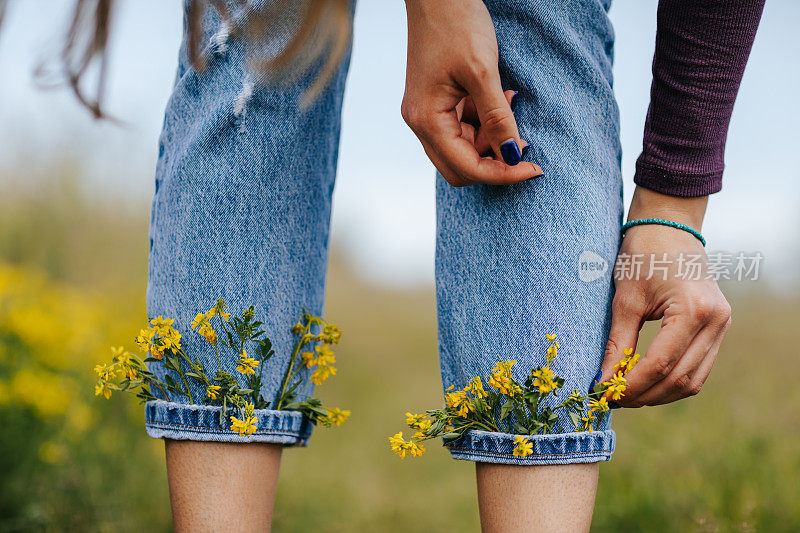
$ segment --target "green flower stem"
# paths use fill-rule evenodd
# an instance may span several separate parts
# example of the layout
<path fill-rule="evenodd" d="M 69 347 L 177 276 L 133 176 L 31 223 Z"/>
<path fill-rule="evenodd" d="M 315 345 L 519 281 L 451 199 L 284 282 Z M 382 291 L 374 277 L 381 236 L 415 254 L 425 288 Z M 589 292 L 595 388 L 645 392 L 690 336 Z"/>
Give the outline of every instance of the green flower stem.
<path fill-rule="evenodd" d="M 292 375 L 292 371 L 296 360 L 302 345 L 303 338 L 310 329 L 310 324 L 305 326 L 294 346 L 291 356 L 289 366 L 286 373 L 283 378 L 279 394 L 276 400 L 275 410 L 280 410 L 283 401 L 283 397 L 288 383 Z"/>

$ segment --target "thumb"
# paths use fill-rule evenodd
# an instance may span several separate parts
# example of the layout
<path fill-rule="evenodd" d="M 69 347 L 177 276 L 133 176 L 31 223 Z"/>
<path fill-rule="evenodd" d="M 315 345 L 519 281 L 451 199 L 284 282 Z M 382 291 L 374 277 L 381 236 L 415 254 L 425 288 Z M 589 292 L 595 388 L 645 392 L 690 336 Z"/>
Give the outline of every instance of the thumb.
<path fill-rule="evenodd" d="M 598 381 L 605 381 L 613 375 L 613 368 L 625 355 L 626 350 L 635 351 L 639 333 L 643 323 L 644 312 L 640 311 L 641 307 L 636 304 L 622 293 L 618 291 L 615 296 L 612 305 L 612 322 Z"/>
<path fill-rule="evenodd" d="M 522 159 L 523 155 L 522 150 L 528 144 L 520 138 L 517 123 L 507 97 L 502 88 L 498 72 L 484 78 L 472 87 L 464 87 L 470 94 L 475 105 L 480 123 L 480 131 L 488 141 L 496 156 L 510 166 L 517 165 Z"/>

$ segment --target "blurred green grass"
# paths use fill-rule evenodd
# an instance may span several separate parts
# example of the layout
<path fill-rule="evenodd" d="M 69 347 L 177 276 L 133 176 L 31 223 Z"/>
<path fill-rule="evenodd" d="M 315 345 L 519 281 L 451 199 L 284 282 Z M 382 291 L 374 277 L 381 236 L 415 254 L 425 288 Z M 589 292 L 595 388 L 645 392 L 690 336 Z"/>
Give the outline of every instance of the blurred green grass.
<path fill-rule="evenodd" d="M 59 168 L 23 181 L 8 171 L 0 177 L 0 264 L 15 265 L 26 290 L 42 292 L 21 300 L 0 289 L 0 307 L 6 315 L 21 306 L 45 306 L 50 322 L 73 320 L 68 309 L 92 309 L 82 334 L 66 327 L 72 351 L 68 358 L 55 356 L 0 322 L 0 510 L 0 531 L 96 531 L 171 530 L 161 442 L 145 436 L 142 409 L 131 397 L 104 402 L 92 398 L 92 364 L 107 359 L 108 345 L 126 343 L 144 319 L 148 202 L 123 202 L 83 188 L 79 168 Z M 593 531 L 795 531 L 800 529 L 800 388 L 795 384 L 800 371 L 794 327 L 800 317 L 797 296 L 768 294 L 754 284 L 748 291 L 734 285 L 726 290 L 734 308 L 734 322 L 709 382 L 699 396 L 670 406 L 619 412 L 614 419 L 619 443 L 613 461 L 602 464 Z M 476 531 L 478 526 L 473 463 L 454 461 L 433 442 L 424 458 L 402 461 L 389 452 L 385 437 L 401 429 L 406 410 L 420 411 L 441 402 L 436 343 L 434 296 L 431 289 L 396 291 L 365 284 L 354 275 L 344 255 L 333 245 L 325 316 L 342 327 L 345 335 L 337 353 L 341 373 L 319 390 L 327 402 L 353 410 L 353 418 L 337 430 L 318 429 L 308 448 L 286 450 L 276 507 L 276 531 Z M 80 386 L 68 390 L 74 403 L 89 409 L 84 430 L 71 433 L 59 417 L 27 402 L 9 385 L 22 367 L 44 371 Z M 655 328 L 647 327 L 640 348 L 646 346 Z M 56 302 L 66 298 L 72 303 L 66 311 Z"/>

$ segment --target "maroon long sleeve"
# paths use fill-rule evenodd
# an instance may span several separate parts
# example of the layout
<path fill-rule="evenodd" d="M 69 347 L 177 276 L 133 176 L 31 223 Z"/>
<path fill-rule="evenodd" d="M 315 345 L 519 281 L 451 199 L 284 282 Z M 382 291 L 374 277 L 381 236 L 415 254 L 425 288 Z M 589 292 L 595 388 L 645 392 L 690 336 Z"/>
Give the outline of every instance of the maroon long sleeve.
<path fill-rule="evenodd" d="M 688 197 L 707 195 L 721 190 L 726 137 L 734 103 L 764 7 L 764 0 L 659 0 L 657 30 L 650 103 L 644 130 L 643 150 L 636 163 L 634 183 L 665 194 Z"/>

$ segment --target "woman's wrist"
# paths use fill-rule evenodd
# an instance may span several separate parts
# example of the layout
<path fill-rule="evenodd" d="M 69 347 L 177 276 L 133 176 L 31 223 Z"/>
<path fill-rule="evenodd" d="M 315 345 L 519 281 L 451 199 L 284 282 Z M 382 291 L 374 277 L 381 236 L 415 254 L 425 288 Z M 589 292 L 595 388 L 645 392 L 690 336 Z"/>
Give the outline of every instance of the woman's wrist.
<path fill-rule="evenodd" d="M 655 218 L 669 220 L 687 225 L 701 232 L 708 200 L 708 196 L 698 197 L 679 197 L 662 194 L 637 185 L 628 214 L 628 221 L 649 218 Z"/>

